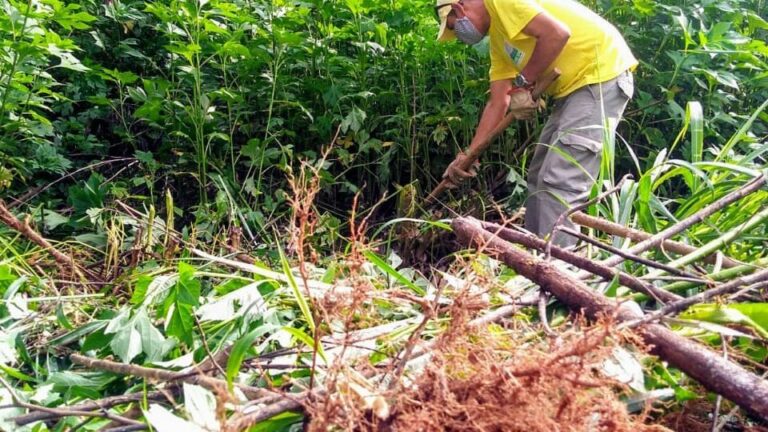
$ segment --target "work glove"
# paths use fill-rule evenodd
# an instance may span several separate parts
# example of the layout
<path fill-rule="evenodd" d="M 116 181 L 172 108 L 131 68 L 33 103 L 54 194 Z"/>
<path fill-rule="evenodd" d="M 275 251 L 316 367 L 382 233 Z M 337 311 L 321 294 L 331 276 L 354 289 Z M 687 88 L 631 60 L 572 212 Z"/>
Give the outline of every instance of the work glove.
<path fill-rule="evenodd" d="M 534 100 L 530 88 L 513 87 L 509 92 L 510 98 L 509 113 L 513 115 L 516 120 L 528 120 L 534 117 L 536 111 L 540 108 L 540 104 Z"/>
<path fill-rule="evenodd" d="M 477 160 L 470 166 L 469 170 L 466 171 L 461 168 L 465 161 L 467 156 L 464 152 L 460 152 L 447 168 L 442 176 L 448 183 L 448 188 L 455 188 L 466 180 L 476 176 L 479 168 L 480 164 Z"/>

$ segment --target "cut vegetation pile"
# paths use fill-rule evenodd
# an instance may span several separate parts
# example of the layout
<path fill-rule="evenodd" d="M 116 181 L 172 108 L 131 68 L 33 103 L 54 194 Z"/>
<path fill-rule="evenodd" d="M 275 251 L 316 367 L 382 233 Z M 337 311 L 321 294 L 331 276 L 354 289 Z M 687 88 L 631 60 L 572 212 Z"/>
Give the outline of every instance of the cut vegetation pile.
<path fill-rule="evenodd" d="M 754 296 L 763 297 L 768 271 L 719 254 L 709 258 L 710 244 L 723 245 L 722 237 L 738 238 L 729 231 L 697 249 L 670 240 L 733 207 L 763 196 L 766 177 L 760 174 L 653 235 L 581 214 L 577 207 L 563 216 L 637 240 L 634 245 L 618 249 L 590 236 L 583 239 L 596 249 L 566 252 L 513 226 L 460 217 L 451 221 L 457 242 L 477 251 L 458 254 L 455 263 L 444 271 L 435 269 L 432 280 L 398 269 L 393 255 L 385 260 L 354 238 L 346 255 L 333 269 L 322 270 L 304 259 L 314 253 L 304 241 L 314 234 L 312 200 L 318 185 L 303 173 L 295 181 L 294 213 L 291 248 L 299 266 L 292 268 L 288 257 L 279 249 L 280 272 L 261 266 L 231 244 L 234 259 L 203 252 L 177 233 L 155 222 L 142 228 L 168 238 L 190 254 L 176 269 L 160 268 L 137 278 L 131 288 L 116 281 L 113 290 L 131 289 L 131 304 L 112 312 L 92 308 L 96 303 L 58 303 L 55 321 L 37 319 L 50 312 L 42 298 L 29 298 L 19 290 L 33 280 L 22 275 L 7 290 L 7 335 L 36 334 L 39 341 L 23 351 L 6 344 L 9 376 L 21 386 L 3 380 L 5 408 L 2 419 L 6 427 L 34 429 L 78 425 L 116 431 L 183 427 L 230 431 L 288 427 L 307 415 L 309 430 L 348 429 L 387 430 L 664 430 L 655 424 L 654 394 L 668 397 L 700 386 L 726 398 L 714 406 L 734 407 L 723 422 L 748 422 L 768 419 L 768 383 L 753 372 L 763 346 L 764 320 Z M 3 207 L 3 222 L 53 257 L 61 276 L 87 284 L 97 270 L 60 258 L 61 254 Z M 46 343 L 55 349 L 57 370 L 42 382 L 13 365 L 28 363 L 48 351 Z M 625 179 L 590 202 L 609 199 L 632 180 Z M 79 316 L 88 309 L 99 314 L 75 326 L 65 316 Z M 668 363 L 698 382 L 686 384 L 664 365 Z M 670 247 L 681 255 L 668 258 L 658 253 Z M 82 296 L 89 301 L 105 301 L 99 293 Z M 132 209 L 132 217 L 146 221 L 149 216 Z M 152 257 L 139 250 L 136 260 L 144 262 Z M 636 415 L 627 412 L 627 400 L 637 400 L 632 408 Z M 511 243 L 538 251 L 538 258 Z M 734 416 L 738 406 L 752 418 Z M 720 353 L 704 344 L 720 343 Z M 57 329 L 66 323 L 72 331 Z M 62 287 L 77 286 L 61 280 Z"/>
<path fill-rule="evenodd" d="M 386 0 L 105 0 L 0 0 L 0 430 L 29 432 L 132 431 L 485 431 L 763 431 L 768 427 L 768 162 L 768 26 L 765 0 L 582 0 L 618 28 L 640 62 L 635 74 L 636 92 L 616 130 L 616 138 L 603 142 L 602 163 L 585 204 L 565 213 L 554 229 L 581 239 L 577 250 L 563 250 L 520 229 L 529 164 L 547 112 L 509 126 L 483 154 L 477 177 L 426 202 L 458 150 L 469 147 L 488 91 L 488 49 L 435 41 L 434 1 Z M 566 228 L 566 217 L 580 226 L 579 232 Z"/>

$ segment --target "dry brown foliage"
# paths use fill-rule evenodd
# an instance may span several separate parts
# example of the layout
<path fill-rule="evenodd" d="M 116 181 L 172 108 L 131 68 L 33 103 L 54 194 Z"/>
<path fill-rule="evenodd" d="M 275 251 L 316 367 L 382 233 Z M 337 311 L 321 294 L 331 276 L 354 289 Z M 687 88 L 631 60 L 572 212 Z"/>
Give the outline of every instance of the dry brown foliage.
<path fill-rule="evenodd" d="M 391 426 L 392 430 L 455 431 L 618 431 L 643 430 L 644 425 L 628 415 L 623 404 L 618 400 L 615 383 L 601 377 L 598 372 L 599 366 L 609 354 L 612 344 L 608 343 L 609 327 L 601 324 L 582 335 L 570 334 L 560 339 L 560 346 L 545 340 L 529 346 L 514 346 L 515 342 L 507 336 L 495 335 L 487 331 L 477 333 L 459 341 L 437 355 L 430 366 L 409 391 L 399 397 Z"/>
<path fill-rule="evenodd" d="M 374 408 L 351 404 L 344 389 L 324 400 L 321 409 L 310 409 L 312 420 L 309 430 L 444 431 L 662 431 L 664 427 L 644 425 L 641 418 L 629 415 L 619 397 L 624 387 L 600 375 L 600 366 L 621 338 L 613 332 L 610 324 L 602 323 L 587 329 L 581 328 L 561 335 L 556 340 L 542 339 L 521 343 L 529 338 L 519 331 L 512 332 L 488 328 L 473 330 L 463 327 L 464 333 L 449 331 L 439 343 L 428 366 L 408 385 L 382 397 L 389 403 L 387 419 L 378 419 Z"/>

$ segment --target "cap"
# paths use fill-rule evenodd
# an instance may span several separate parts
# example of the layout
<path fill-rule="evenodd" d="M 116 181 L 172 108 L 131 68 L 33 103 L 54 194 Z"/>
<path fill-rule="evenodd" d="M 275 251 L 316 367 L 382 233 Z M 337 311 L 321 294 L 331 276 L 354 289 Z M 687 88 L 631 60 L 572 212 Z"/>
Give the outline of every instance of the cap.
<path fill-rule="evenodd" d="M 451 5 L 459 2 L 459 0 L 436 0 L 435 11 L 440 24 L 437 40 L 442 42 L 445 41 L 449 41 L 455 39 L 455 32 L 447 27 L 447 18 L 452 10 Z"/>

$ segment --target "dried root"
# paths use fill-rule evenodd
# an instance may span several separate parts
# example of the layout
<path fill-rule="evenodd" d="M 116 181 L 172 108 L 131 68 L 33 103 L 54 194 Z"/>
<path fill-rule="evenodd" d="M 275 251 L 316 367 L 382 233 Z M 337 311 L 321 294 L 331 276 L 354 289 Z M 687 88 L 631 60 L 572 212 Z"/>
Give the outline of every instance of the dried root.
<path fill-rule="evenodd" d="M 517 341 L 526 340 L 521 333 L 496 332 L 485 329 L 465 332 L 461 335 L 451 331 L 451 340 L 441 341 L 428 366 L 407 386 L 394 393 L 373 396 L 380 405 L 382 396 L 388 401 L 387 418 L 381 415 L 382 410 L 343 396 L 349 389 L 344 389 L 310 409 L 312 421 L 308 430 L 447 431 L 643 431 L 667 430 L 661 427 L 644 425 L 641 419 L 629 415 L 619 397 L 624 390 L 622 386 L 600 375 L 600 367 L 620 338 L 612 332 L 610 325 L 603 323 L 584 331 L 565 334 L 555 341 L 545 340 L 520 345 Z"/>

